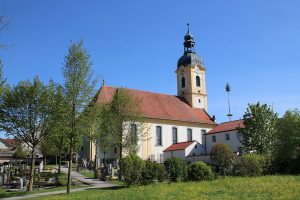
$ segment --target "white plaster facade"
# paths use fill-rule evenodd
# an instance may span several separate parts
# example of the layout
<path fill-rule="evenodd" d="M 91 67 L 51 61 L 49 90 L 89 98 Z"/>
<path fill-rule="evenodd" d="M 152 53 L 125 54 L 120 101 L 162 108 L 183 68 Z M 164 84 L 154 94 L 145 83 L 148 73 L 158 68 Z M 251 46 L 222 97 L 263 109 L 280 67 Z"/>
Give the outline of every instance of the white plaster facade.
<path fill-rule="evenodd" d="M 189 158 L 187 157 L 193 157 L 202 155 L 205 153 L 205 149 L 201 144 L 196 141 L 194 141 L 194 142 L 184 149 L 177 150 L 171 151 L 167 151 L 163 152 L 164 161 L 169 158 L 170 158 L 174 157 L 179 158 L 183 160 L 187 160 L 188 162 Z"/>
<path fill-rule="evenodd" d="M 164 123 L 160 122 L 161 123 L 145 123 L 143 129 L 144 133 L 139 132 L 139 138 L 137 155 L 146 160 L 146 158 L 159 163 L 163 163 L 165 159 L 163 151 L 167 148 L 173 144 L 173 139 L 172 128 L 177 128 L 177 143 L 184 142 L 188 142 L 188 135 L 187 130 L 190 129 L 192 130 L 192 140 L 200 145 L 198 149 L 203 153 L 206 151 L 202 145 L 202 138 L 204 138 L 203 134 L 211 130 L 211 128 L 203 126 L 204 127 L 199 127 L 199 124 L 192 126 L 180 125 L 176 125 L 168 123 Z M 105 147 L 105 159 L 116 159 L 118 156 L 118 149 L 115 149 L 115 147 Z M 157 145 L 157 138 L 156 127 L 161 127 L 162 143 L 161 145 Z M 200 155 L 199 151 L 192 151 L 192 146 L 190 150 L 189 147 L 183 154 L 177 157 L 185 157 L 188 155 L 195 153 Z M 98 155 L 100 159 L 104 159 L 104 149 L 99 144 L 98 151 Z M 124 152 L 124 156 L 128 153 Z M 176 153 L 181 154 L 181 151 Z"/>
<path fill-rule="evenodd" d="M 244 153 L 243 146 L 241 142 L 242 140 L 242 135 L 236 130 L 230 130 L 232 131 L 218 132 L 220 133 L 207 134 L 205 135 L 206 141 L 206 150 L 209 155 L 212 148 L 215 144 L 223 143 L 228 145 L 234 153 L 238 153 L 239 151 L 239 154 Z M 215 137 L 215 142 L 214 140 Z"/>
<path fill-rule="evenodd" d="M 173 127 L 177 128 L 177 142 L 184 142 L 188 141 L 187 130 L 190 129 L 192 130 L 192 140 L 194 140 L 201 144 L 202 144 L 202 131 L 208 132 L 211 128 L 198 127 L 194 126 L 182 126 L 170 124 L 153 123 L 150 130 L 151 132 L 151 144 L 152 148 L 151 155 L 151 160 L 158 162 L 162 162 L 166 159 L 163 158 L 163 150 L 172 145 L 173 143 L 172 133 L 172 129 Z M 162 145 L 157 145 L 156 142 L 156 127 L 159 126 L 162 128 Z"/>

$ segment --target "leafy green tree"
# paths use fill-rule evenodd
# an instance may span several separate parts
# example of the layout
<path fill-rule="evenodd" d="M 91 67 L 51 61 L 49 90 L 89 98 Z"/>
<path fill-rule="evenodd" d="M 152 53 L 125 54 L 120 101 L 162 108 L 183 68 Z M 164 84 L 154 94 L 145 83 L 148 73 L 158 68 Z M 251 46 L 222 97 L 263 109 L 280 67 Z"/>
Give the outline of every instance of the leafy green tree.
<path fill-rule="evenodd" d="M 275 149 L 274 154 L 276 166 L 279 172 L 284 172 L 299 173 L 300 171 L 300 114 L 300 110 L 288 110 L 284 115 L 278 122 L 278 131 L 276 135 Z"/>
<path fill-rule="evenodd" d="M 39 144 L 39 148 L 44 158 L 44 163 L 45 161 L 44 165 L 47 166 L 47 158 L 50 157 L 55 157 L 58 153 L 58 149 L 56 145 L 52 139 L 51 141 L 51 137 L 45 137 L 42 141 L 40 145 Z"/>
<path fill-rule="evenodd" d="M 94 170 L 95 178 L 98 178 L 96 172 L 99 165 L 98 161 L 99 159 L 98 150 L 100 144 L 103 149 L 104 159 L 105 161 L 106 152 L 106 148 L 110 147 L 114 143 L 114 139 L 110 133 L 111 121 L 112 119 L 109 105 L 107 104 L 100 104 L 96 102 L 92 102 L 87 108 L 84 113 L 86 122 L 84 123 L 88 140 L 93 142 L 95 145 Z"/>
<path fill-rule="evenodd" d="M 50 144 L 55 144 L 56 153 L 58 157 L 58 172 L 60 175 L 61 171 L 61 158 L 62 154 L 66 151 L 67 145 L 67 135 L 69 130 L 67 118 L 67 114 L 69 104 L 68 104 L 64 90 L 64 89 L 61 85 L 52 83 L 52 87 L 54 91 L 53 103 L 55 111 L 54 113 L 54 117 L 53 126 L 51 126 L 49 130 L 49 134 L 46 141 L 49 141 Z"/>
<path fill-rule="evenodd" d="M 22 81 L 16 86 L 4 92 L 0 106 L 0 129 L 4 130 L 8 135 L 12 136 L 20 142 L 26 144 L 30 148 L 31 162 L 30 179 L 28 189 L 31 192 L 33 184 L 34 169 L 36 149 L 44 137 L 47 135 L 49 127 L 51 127 L 53 119 L 53 114 L 52 95 L 50 89 L 45 85 L 36 77 L 33 82 L 27 81 Z"/>
<path fill-rule="evenodd" d="M 18 158 L 16 159 L 25 158 L 29 158 L 30 153 L 27 151 L 26 150 L 26 149 L 22 147 L 22 144 L 18 142 L 15 147 L 15 151 L 13 155 L 13 158 Z"/>
<path fill-rule="evenodd" d="M 119 150 L 119 158 L 121 161 L 124 149 L 127 154 L 133 154 L 137 152 L 138 148 L 138 140 L 142 139 L 145 129 L 143 121 L 141 114 L 139 110 L 139 99 L 135 98 L 128 93 L 124 88 L 118 88 L 115 93 L 113 99 L 110 104 L 110 108 L 109 110 L 110 114 L 108 115 L 109 119 L 103 119 L 108 121 L 110 126 L 105 128 L 109 130 L 107 133 L 111 134 L 112 140 L 110 146 L 117 146 Z M 123 166 L 119 165 L 120 168 L 120 172 L 122 172 L 122 167 Z M 119 174 L 119 179 L 121 178 L 121 174 Z"/>
<path fill-rule="evenodd" d="M 240 128 L 239 131 L 242 134 L 243 138 L 242 142 L 246 151 L 254 151 L 260 154 L 267 153 L 271 153 L 274 145 L 276 130 L 276 125 L 278 120 L 278 116 L 271 108 L 271 107 L 266 104 L 260 104 L 259 102 L 256 104 L 249 104 L 247 110 L 243 116 L 243 121 L 246 128 Z"/>
<path fill-rule="evenodd" d="M 8 85 L 7 87 L 6 82 L 3 76 L 3 65 L 1 59 L 0 61 L 0 95 L 2 95 L 6 87 L 7 89 L 8 87 Z"/>
<path fill-rule="evenodd" d="M 234 155 L 232 151 L 228 145 L 226 144 L 221 144 L 221 143 L 213 146 L 210 153 L 210 156 L 212 164 L 219 168 L 220 172 L 221 171 L 223 179 L 226 175 L 226 169 L 233 165 L 234 159 Z"/>
<path fill-rule="evenodd" d="M 69 130 L 67 134 L 69 157 L 68 180 L 67 193 L 70 193 L 71 185 L 71 178 L 72 160 L 74 152 L 77 150 L 83 135 L 82 130 L 84 127 L 81 122 L 84 121 L 83 117 L 79 117 L 90 102 L 92 98 L 92 94 L 94 91 L 94 83 L 92 79 L 93 74 L 91 70 L 91 66 L 90 57 L 87 51 L 84 47 L 82 41 L 78 42 L 72 43 L 65 58 L 63 70 L 64 80 L 64 85 L 67 102 L 69 102 L 66 121 L 69 126 Z"/>
<path fill-rule="evenodd" d="M 0 17 L 0 32 L 1 32 L 8 27 L 9 22 L 6 17 L 5 18 L 2 14 Z M 7 46 L 1 43 L 0 44 L 0 49 L 1 49 L 6 47 Z"/>

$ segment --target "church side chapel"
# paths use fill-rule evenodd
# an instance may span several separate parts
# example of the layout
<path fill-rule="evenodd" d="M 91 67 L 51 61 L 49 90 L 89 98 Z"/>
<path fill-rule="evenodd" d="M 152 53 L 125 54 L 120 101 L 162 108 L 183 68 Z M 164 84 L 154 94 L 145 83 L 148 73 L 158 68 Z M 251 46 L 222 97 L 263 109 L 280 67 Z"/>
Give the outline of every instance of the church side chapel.
<path fill-rule="evenodd" d="M 206 80 L 205 75 L 206 71 L 201 58 L 195 53 L 195 43 L 194 38 L 190 32 L 188 27 L 187 33 L 184 37 L 184 50 L 183 55 L 178 59 L 176 71 L 177 81 L 177 96 L 156 93 L 124 88 L 132 97 L 140 100 L 139 110 L 144 120 L 146 128 L 143 136 L 139 138 L 137 155 L 143 159 L 151 160 L 162 164 L 168 157 L 178 157 L 184 160 L 189 161 L 199 160 L 201 155 L 205 155 L 206 152 L 204 135 L 217 125 L 214 118 L 208 114 L 208 104 L 206 88 Z M 102 163 L 105 157 L 105 162 L 111 162 L 118 159 L 118 147 L 111 147 L 103 149 L 101 145 L 101 140 L 96 149 L 94 142 L 85 140 L 81 157 L 89 161 L 94 160 L 97 148 L 97 156 Z M 104 85 L 100 89 L 96 98 L 98 103 L 107 103 L 111 101 L 118 88 Z"/>

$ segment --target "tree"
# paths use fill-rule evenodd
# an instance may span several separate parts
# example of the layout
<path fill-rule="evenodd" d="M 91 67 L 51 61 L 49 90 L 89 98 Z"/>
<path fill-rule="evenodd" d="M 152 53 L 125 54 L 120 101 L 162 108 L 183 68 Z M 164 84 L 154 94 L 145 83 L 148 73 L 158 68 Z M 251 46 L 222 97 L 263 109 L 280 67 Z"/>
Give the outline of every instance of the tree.
<path fill-rule="evenodd" d="M 47 136 L 47 140 L 51 142 L 50 143 L 55 145 L 56 153 L 58 157 L 58 172 L 60 175 L 61 171 L 61 156 L 66 149 L 67 145 L 67 135 L 69 130 L 67 118 L 67 114 L 69 104 L 68 104 L 64 90 L 64 89 L 61 85 L 52 83 L 52 87 L 54 91 L 53 103 L 55 111 L 54 113 L 54 117 L 53 126 L 50 127 L 49 131 L 49 135 Z"/>
<path fill-rule="evenodd" d="M 139 99 L 135 98 L 131 95 L 123 88 L 118 88 L 115 93 L 113 98 L 110 104 L 110 111 L 109 109 L 110 114 L 108 115 L 109 119 L 108 120 L 111 125 L 107 128 L 112 138 L 110 146 L 117 146 L 119 149 L 119 158 L 121 161 L 124 149 L 127 154 L 137 153 L 138 148 L 138 141 L 142 136 L 144 132 L 143 120 L 140 113 L 139 108 Z M 119 165 L 121 173 L 122 169 L 123 166 Z M 121 174 L 119 174 L 119 179 L 121 179 Z"/>
<path fill-rule="evenodd" d="M 22 145 L 20 142 L 17 142 L 16 146 L 15 147 L 15 152 L 13 154 L 13 158 L 18 158 L 16 159 L 24 158 L 28 158 L 30 154 Z"/>
<path fill-rule="evenodd" d="M 243 116 L 243 120 L 245 128 L 239 128 L 239 132 L 242 134 L 243 138 L 242 142 L 246 151 L 254 151 L 261 154 L 264 153 L 271 153 L 274 144 L 276 129 L 276 125 L 278 120 L 277 113 L 274 113 L 270 106 L 266 104 L 262 104 L 262 106 L 259 102 L 256 104 L 249 104 L 247 110 Z"/>
<path fill-rule="evenodd" d="M 114 142 L 114 137 L 113 139 L 112 134 L 109 134 L 110 130 L 111 122 L 112 119 L 109 105 L 107 104 L 101 104 L 97 103 L 95 99 L 87 108 L 84 113 L 84 119 L 86 120 L 85 125 L 86 133 L 86 137 L 91 141 L 95 143 L 95 147 L 94 168 L 94 172 L 95 178 L 99 178 L 96 176 L 98 175 L 97 170 L 97 169 L 99 165 L 98 159 L 99 161 L 98 148 L 100 144 L 104 151 L 104 153 L 103 151 L 104 157 L 104 161 L 105 163 L 106 149 L 106 148 L 111 146 Z"/>
<path fill-rule="evenodd" d="M 78 42 L 72 43 L 65 58 L 63 70 L 64 80 L 64 84 L 67 102 L 69 103 L 67 113 L 67 117 L 66 119 L 69 126 L 69 130 L 67 134 L 69 156 L 68 181 L 67 189 L 67 193 L 70 193 L 71 185 L 71 174 L 73 153 L 75 152 L 82 137 L 82 132 L 81 128 L 85 126 L 80 125 L 82 119 L 84 121 L 82 117 L 79 117 L 82 113 L 88 104 L 92 100 L 91 96 L 94 90 L 94 83 L 92 79 L 93 74 L 91 70 L 91 62 L 89 61 L 90 57 L 87 51 L 84 47 L 82 41 Z"/>
<path fill-rule="evenodd" d="M 0 32 L 1 32 L 5 29 L 6 29 L 9 23 L 10 22 L 6 19 L 8 18 L 5 18 L 2 14 L 0 17 Z M 0 49 L 3 48 L 7 47 L 6 46 L 0 43 Z"/>
<path fill-rule="evenodd" d="M 275 150 L 273 154 L 276 162 L 277 171 L 281 172 L 300 173 L 300 110 L 288 110 L 284 115 L 278 122 L 278 131 L 276 135 Z"/>
<path fill-rule="evenodd" d="M 218 167 L 222 174 L 223 179 L 224 178 L 226 174 L 225 172 L 229 167 L 233 165 L 234 157 L 234 155 L 232 151 L 228 145 L 226 144 L 217 144 L 213 146 L 211 151 L 210 154 L 211 161 L 214 165 Z"/>
<path fill-rule="evenodd" d="M 0 95 L 2 95 L 6 87 L 7 89 L 8 85 L 7 87 L 6 82 L 3 76 L 3 70 L 2 72 L 3 66 L 1 59 L 0 62 Z"/>
<path fill-rule="evenodd" d="M 36 149 L 44 137 L 47 135 L 49 127 L 51 127 L 53 118 L 52 119 L 53 114 L 52 97 L 49 87 L 45 86 L 37 77 L 32 82 L 28 81 L 22 81 L 16 86 L 7 90 L 4 92 L 0 106 L 0 129 L 4 130 L 8 135 L 12 136 L 16 139 L 22 143 L 26 144 L 30 149 L 31 161 L 30 180 L 29 182 L 28 191 L 32 191 L 33 182 L 35 158 Z"/>

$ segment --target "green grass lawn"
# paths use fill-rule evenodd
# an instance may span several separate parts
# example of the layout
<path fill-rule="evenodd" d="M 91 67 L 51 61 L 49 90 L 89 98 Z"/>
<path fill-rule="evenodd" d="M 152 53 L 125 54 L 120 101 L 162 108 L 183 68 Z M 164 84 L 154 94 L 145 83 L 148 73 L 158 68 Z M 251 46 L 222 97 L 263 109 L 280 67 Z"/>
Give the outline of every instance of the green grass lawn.
<path fill-rule="evenodd" d="M 89 170 L 88 170 L 84 169 L 86 170 L 80 170 L 79 173 L 89 178 L 94 178 L 94 172 Z"/>
<path fill-rule="evenodd" d="M 178 199 L 193 199 L 214 200 L 218 199 L 226 200 L 231 199 L 242 200 L 255 199 L 259 200 L 268 199 L 300 199 L 300 176 L 265 176 L 263 177 L 227 177 L 225 180 L 219 179 L 213 181 L 201 182 L 167 183 L 161 183 L 144 186 L 133 187 L 129 188 L 109 189 L 92 189 L 67 195 L 56 195 L 49 197 L 40 197 L 37 199 L 79 199 L 99 199 L 103 200 L 108 199 L 126 199 L 130 200 L 139 199 L 165 199 L 169 200 Z"/>

